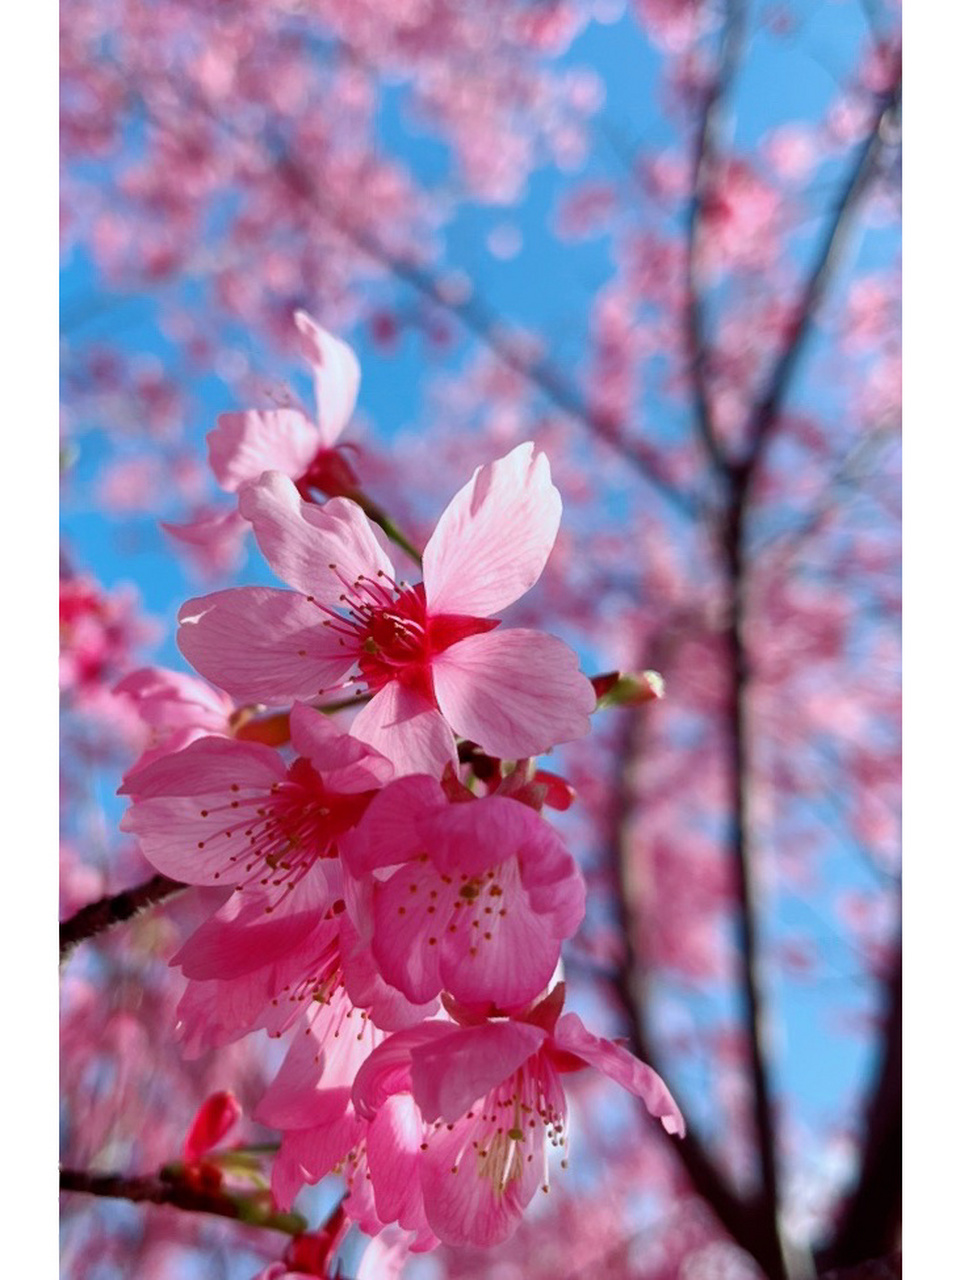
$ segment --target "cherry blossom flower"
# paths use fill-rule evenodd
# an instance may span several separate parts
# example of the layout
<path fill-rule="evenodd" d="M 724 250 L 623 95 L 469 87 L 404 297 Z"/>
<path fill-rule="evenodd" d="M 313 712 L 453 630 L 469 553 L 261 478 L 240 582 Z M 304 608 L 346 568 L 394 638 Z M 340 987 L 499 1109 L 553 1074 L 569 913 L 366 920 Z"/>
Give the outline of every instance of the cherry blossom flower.
<path fill-rule="evenodd" d="M 459 1001 L 481 1005 L 492 1002 L 502 1009 L 521 1008 L 544 989 L 556 966 L 562 941 L 574 934 L 584 915 L 585 889 L 579 870 L 554 829 L 527 805 L 499 794 L 451 804 L 439 783 L 428 777 L 409 777 L 386 787 L 375 797 L 342 854 L 351 874 L 366 877 L 364 908 L 371 925 L 370 949 L 383 978 L 413 1002 L 422 1004 L 446 990 Z"/>
<path fill-rule="evenodd" d="M 444 510 L 423 555 L 424 582 L 412 587 L 400 582 L 361 508 L 347 499 L 331 499 L 322 509 L 302 501 L 289 477 L 270 471 L 240 493 L 240 508 L 273 570 L 295 591 L 243 587 L 188 601 L 181 610 L 178 643 L 195 668 L 240 700 L 272 704 L 324 695 L 345 684 L 364 683 L 373 697 L 353 721 L 352 734 L 391 756 L 400 771 L 439 773 L 457 758 L 453 730 L 497 757 L 526 758 L 587 733 L 596 698 L 571 649 L 554 636 L 517 627 L 493 633 L 500 623 L 489 616 L 517 600 L 537 581 L 555 540 L 562 506 L 546 458 L 527 442 L 494 463 L 480 468 Z"/>
<path fill-rule="evenodd" d="M 207 435 L 210 465 L 222 489 L 236 493 L 244 484 L 257 480 L 266 469 L 278 471 L 292 479 L 305 498 L 312 487 L 334 496 L 356 490 L 357 479 L 342 453 L 334 448 L 354 409 L 360 382 L 360 367 L 351 347 L 319 326 L 306 312 L 296 311 L 294 319 L 300 335 L 300 350 L 313 371 L 317 406 L 317 422 L 313 422 L 299 409 L 291 407 L 220 414 L 216 428 Z"/>
<path fill-rule="evenodd" d="M 337 842 L 355 824 L 377 788 L 394 775 L 389 761 L 356 739 L 339 732 L 323 715 L 300 703 L 290 712 L 291 740 L 298 756 L 289 767 L 278 751 L 260 744 L 207 736 L 172 754 L 167 754 L 129 775 L 119 792 L 133 799 L 120 827 L 136 836 L 147 859 L 162 873 L 195 885 L 224 886 L 258 886 L 269 891 L 263 914 L 270 915 L 305 880 L 326 882 L 320 863 L 336 856 Z"/>
<path fill-rule="evenodd" d="M 547 1147 L 567 1149 L 566 1102 L 561 1075 L 592 1065 L 643 1101 L 651 1115 L 659 1119 L 668 1133 L 683 1135 L 685 1121 L 658 1074 L 619 1045 L 589 1033 L 575 1013 L 561 1016 L 565 989 L 562 983 L 520 1019 L 474 1019 L 468 1023 L 432 1021 L 393 1035 L 374 1050 L 359 1069 L 351 1094 L 359 1118 L 371 1120 L 390 1097 L 409 1093 L 429 1131 L 418 1166 L 427 1220 L 441 1242 L 490 1246 L 509 1237 L 538 1187 L 548 1188 Z M 379 1194 L 374 1170 L 374 1194 Z"/>
<path fill-rule="evenodd" d="M 179 750 L 201 737 L 212 735 L 228 736 L 231 732 L 231 722 L 236 710 L 232 701 L 218 690 L 187 674 L 160 667 L 143 667 L 131 672 L 114 686 L 113 695 L 130 700 L 143 723 L 149 728 L 152 740 L 133 768 L 139 768 L 166 753 Z"/>

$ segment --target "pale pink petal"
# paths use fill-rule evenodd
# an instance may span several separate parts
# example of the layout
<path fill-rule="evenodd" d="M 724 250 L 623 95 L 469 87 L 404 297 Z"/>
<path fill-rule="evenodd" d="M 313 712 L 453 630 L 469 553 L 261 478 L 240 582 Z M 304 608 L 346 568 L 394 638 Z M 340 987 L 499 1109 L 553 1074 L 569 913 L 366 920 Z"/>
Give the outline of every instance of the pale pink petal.
<path fill-rule="evenodd" d="M 395 681 L 391 681 L 376 693 L 371 701 L 363 707 L 351 725 L 350 734 L 375 748 L 392 762 L 398 774 L 428 774 L 438 777 L 442 775 L 447 764 L 457 765 L 456 741 L 448 723 L 424 695 Z"/>
<path fill-rule="evenodd" d="M 360 383 L 360 367 L 354 352 L 347 344 L 319 326 L 307 313 L 301 310 L 295 313 L 294 319 L 301 336 L 301 349 L 307 362 L 313 367 L 321 443 L 327 447 L 333 445 L 342 432 L 354 410 Z"/>
<path fill-rule="evenodd" d="M 374 927 L 372 943 L 373 954 L 383 978 L 415 1003 L 423 1003 L 437 996 L 450 976 L 449 967 L 456 971 L 459 954 L 455 952 L 450 967 L 442 963 L 449 946 L 449 929 L 456 926 L 453 919 L 458 887 L 448 876 L 444 881 L 430 862 L 416 860 L 401 866 L 386 882 L 374 884 Z"/>
<path fill-rule="evenodd" d="M 462 1120 L 449 1130 L 443 1126 L 431 1139 L 420 1170 L 427 1220 L 442 1242 L 452 1245 L 472 1245 L 484 1248 L 503 1242 L 513 1233 L 524 1211 L 546 1176 L 546 1154 L 543 1139 L 534 1139 L 530 1150 L 501 1136 L 492 1139 L 478 1120 Z"/>
<path fill-rule="evenodd" d="M 423 577 L 430 614 L 458 614 L 486 617 L 505 608 L 529 590 L 540 576 L 555 541 L 562 510 L 560 494 L 552 484 L 548 459 L 528 441 L 493 463 L 478 468 L 471 480 L 456 494 L 442 514 L 423 554 Z"/>
<path fill-rule="evenodd" d="M 184 656 L 201 674 L 231 694 L 239 702 L 281 705 L 298 698 L 315 698 L 341 681 L 354 659 L 339 646 L 336 636 L 321 625 L 323 615 L 298 593 L 259 587 L 243 587 L 188 600 L 180 609 L 177 643 Z"/>
<path fill-rule="evenodd" d="M 221 733 L 234 709 L 232 701 L 216 689 L 188 674 L 159 667 L 145 667 L 130 673 L 114 686 L 114 693 L 128 695 L 136 704 L 138 713 L 145 723 L 160 729 L 178 729 L 188 726 L 204 728 Z"/>
<path fill-rule="evenodd" d="M 544 911 L 538 912 L 521 881 L 515 859 L 509 859 L 496 869 L 493 880 L 485 878 L 476 888 L 478 896 L 470 901 L 460 899 L 460 908 L 440 940 L 440 975 L 444 989 L 466 1004 L 483 1004 L 491 1002 L 504 1009 L 518 1009 L 533 1000 L 547 985 L 556 967 L 563 939 L 576 929 L 558 930 L 552 912 L 554 906 L 553 895 L 548 896 Z M 579 921 L 583 913 L 582 879 L 572 868 L 569 884 L 562 882 L 554 888 L 562 916 Z M 569 912 L 568 902 L 571 892 L 580 908 L 578 913 Z"/>
<path fill-rule="evenodd" d="M 366 1246 L 358 1267 L 356 1280 L 400 1280 L 402 1271 L 411 1249 L 408 1237 L 391 1232 L 372 1239 Z"/>
<path fill-rule="evenodd" d="M 225 511 L 213 509 L 200 510 L 191 521 L 181 523 L 159 522 L 161 529 L 183 548 L 204 578 L 217 578 L 233 572 L 241 563 L 245 554 L 245 546 L 249 525 L 234 507 Z"/>
<path fill-rule="evenodd" d="M 188 883 L 212 885 L 233 883 L 245 877 L 243 858 L 235 858 L 243 842 L 243 813 L 269 792 L 272 784 L 286 778 L 287 770 L 280 755 L 269 747 L 209 736 L 172 755 L 166 755 L 129 776 L 119 793 L 132 795 L 134 802 L 121 821 L 121 829 L 135 835 L 145 856 L 161 873 Z M 234 803 L 238 806 L 236 824 L 230 821 Z"/>
<path fill-rule="evenodd" d="M 420 1004 L 411 1003 L 403 994 L 387 984 L 377 970 L 370 949 L 370 937 L 362 938 L 345 912 L 340 918 L 340 942 L 342 954 L 344 985 L 351 1002 L 357 1007 L 365 1009 L 374 1025 L 386 1031 L 396 1031 L 418 1025 L 437 1012 L 438 1002 L 433 1000 Z"/>
<path fill-rule="evenodd" d="M 301 411 L 291 408 L 225 413 L 218 416 L 217 425 L 207 436 L 210 466 L 220 486 L 228 492 L 235 492 L 244 484 L 258 479 L 264 471 L 275 470 L 296 480 L 303 474 L 323 442 L 316 427 Z"/>
<path fill-rule="evenodd" d="M 419 1232 L 427 1229 L 419 1176 L 424 1129 L 423 1122 L 412 1098 L 405 1094 L 387 1098 L 368 1128 L 366 1144 L 367 1161 L 373 1187 L 377 1214 L 383 1223 L 397 1222 L 403 1229 Z"/>
<path fill-rule="evenodd" d="M 186 990 L 177 1007 L 177 1036 L 183 1056 L 192 1060 L 250 1033 L 263 1004 L 263 993 L 260 985 L 246 977 L 227 981 L 188 981 Z"/>
<path fill-rule="evenodd" d="M 258 1105 L 254 1116 L 259 1122 L 278 1129 L 305 1128 L 330 1124 L 346 1111 L 357 1072 L 374 1047 L 384 1040 L 383 1034 L 370 1026 L 350 1004 L 341 991 L 313 1013 L 306 1027 L 300 1027 L 277 1074 Z"/>
<path fill-rule="evenodd" d="M 273 1163 L 271 1178 L 271 1190 L 279 1209 L 288 1210 L 304 1183 L 314 1184 L 333 1170 L 358 1143 L 363 1136 L 364 1126 L 353 1113 L 349 1112 L 328 1125 L 317 1129 L 291 1130 L 284 1132 L 280 1149 Z"/>
<path fill-rule="evenodd" d="M 558 638 L 534 630 L 508 629 L 468 637 L 433 658 L 432 667 L 437 703 L 456 733 L 477 743 L 490 755 L 513 759 L 537 755 L 560 743 L 585 736 L 590 730 L 589 716 L 597 704 L 591 682 L 580 672 L 576 654 Z"/>
<path fill-rule="evenodd" d="M 392 779 L 394 771 L 390 761 L 365 743 L 337 728 L 327 715 L 299 701 L 291 710 L 290 721 L 291 742 L 296 752 L 307 758 L 324 779 L 324 786 L 330 793 L 349 794 L 380 788 Z"/>
<path fill-rule="evenodd" d="M 269 470 L 255 483 L 244 486 L 239 498 L 239 511 L 252 524 L 257 543 L 278 578 L 329 608 L 339 607 L 343 593 L 361 578 L 376 579 L 378 572 L 393 579 L 393 566 L 380 545 L 364 512 L 356 503 L 344 498 L 332 498 L 322 506 L 304 501 L 288 476 Z"/>
<path fill-rule="evenodd" d="M 683 1136 L 685 1132 L 685 1123 L 680 1111 L 665 1084 L 655 1071 L 621 1046 L 590 1033 L 576 1014 L 570 1013 L 559 1018 L 554 1035 L 554 1042 L 557 1048 L 575 1055 L 596 1068 L 643 1101 L 651 1115 L 659 1119 L 668 1133 Z"/>
<path fill-rule="evenodd" d="M 465 1028 L 455 1028 L 448 1038 L 414 1047 L 411 1051 L 411 1072 L 412 1092 L 425 1121 L 455 1122 L 480 1099 L 508 1078 L 539 1050 L 548 1036 L 542 1028 L 523 1023 L 500 1022 Z"/>

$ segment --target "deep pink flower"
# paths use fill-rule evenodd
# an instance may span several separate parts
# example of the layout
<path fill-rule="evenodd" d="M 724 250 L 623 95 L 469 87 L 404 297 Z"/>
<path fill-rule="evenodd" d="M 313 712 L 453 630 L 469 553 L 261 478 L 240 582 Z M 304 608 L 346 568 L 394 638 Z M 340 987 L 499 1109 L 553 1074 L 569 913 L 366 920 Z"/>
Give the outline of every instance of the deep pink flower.
<path fill-rule="evenodd" d="M 288 1208 L 305 1182 L 314 1184 L 331 1172 L 342 1172 L 350 1193 L 345 1206 L 348 1215 L 371 1235 L 392 1222 L 415 1234 L 413 1249 L 432 1249 L 438 1241 L 427 1225 L 417 1167 L 425 1132 L 411 1098 L 390 1099 L 369 1122 L 357 1117 L 350 1091 L 361 1064 L 385 1037 L 340 991 L 325 1006 L 309 1010 L 303 1032 L 296 1035 L 279 1072 L 254 1113 L 259 1121 L 282 1132 L 282 1142 L 272 1168 L 271 1188 L 278 1205 Z M 374 1180 L 384 1189 L 374 1199 L 370 1183 Z"/>
<path fill-rule="evenodd" d="M 360 368 L 352 348 L 320 327 L 306 312 L 297 311 L 294 318 L 300 335 L 301 352 L 314 373 L 318 420 L 314 423 L 299 409 L 291 407 L 219 414 L 216 428 L 207 435 L 210 465 L 221 487 L 230 492 L 238 491 L 244 484 L 257 480 L 265 470 L 277 470 L 294 481 L 305 496 L 311 486 L 330 494 L 346 493 L 356 488 L 356 478 L 341 452 L 333 448 L 353 412 L 359 387 Z"/>
<path fill-rule="evenodd" d="M 577 866 L 554 829 L 527 805 L 499 795 L 450 803 L 438 781 L 423 776 L 400 779 L 377 794 L 341 854 L 351 875 L 364 878 L 359 889 L 371 927 L 370 946 L 382 977 L 411 1001 L 422 1004 L 445 990 L 461 1002 L 510 1009 L 525 1006 L 545 988 L 556 966 L 562 941 L 574 934 L 584 915 L 585 888 Z"/>
<path fill-rule="evenodd" d="M 472 1025 L 432 1021 L 391 1036 L 361 1065 L 351 1094 L 358 1117 L 371 1120 L 390 1097 L 409 1093 L 424 1123 L 432 1127 L 418 1165 L 427 1220 L 439 1239 L 448 1244 L 493 1245 L 509 1237 L 538 1186 L 548 1189 L 547 1147 L 567 1147 L 566 1104 L 561 1075 L 592 1065 L 639 1098 L 669 1133 L 684 1134 L 684 1121 L 667 1088 L 654 1071 L 617 1044 L 590 1034 L 575 1013 L 560 1016 L 564 994 L 562 982 L 521 1020 L 477 1021 Z M 379 1194 L 374 1170 L 374 1194 Z"/>
<path fill-rule="evenodd" d="M 360 936 L 345 910 L 338 865 L 325 861 L 321 875 L 314 874 L 268 915 L 269 894 L 257 889 L 235 893 L 189 937 L 172 959 L 189 981 L 178 1009 L 178 1030 L 188 1056 L 194 1056 L 261 1028 L 278 1037 L 318 1006 L 344 996 L 378 1028 L 395 1031 L 415 1024 L 437 1012 L 436 1000 L 415 1004 L 386 984 L 373 965 L 368 938 Z"/>
<path fill-rule="evenodd" d="M 267 914 L 301 882 L 337 853 L 338 841 L 353 827 L 378 787 L 390 779 L 394 771 L 388 760 L 356 739 L 339 732 L 322 714 L 300 703 L 290 712 L 291 741 L 299 756 L 288 766 L 278 751 L 260 744 L 207 736 L 172 754 L 167 754 L 129 775 L 120 791 L 133 799 L 120 827 L 136 836 L 147 859 L 162 873 L 194 885 L 257 886 L 268 890 Z"/>
<path fill-rule="evenodd" d="M 347 499 L 332 499 L 322 508 L 303 502 L 289 478 L 271 471 L 243 489 L 239 502 L 271 567 L 295 592 L 246 587 L 188 601 L 181 610 L 178 643 L 197 670 L 241 700 L 277 704 L 323 694 L 347 684 L 363 684 L 374 696 L 353 721 L 352 733 L 388 754 L 403 772 L 439 772 L 457 757 L 452 730 L 501 758 L 528 757 L 587 733 L 596 698 L 571 649 L 555 637 L 527 629 L 494 630 L 499 624 L 489 616 L 514 602 L 538 580 L 554 542 L 562 506 L 545 456 L 527 442 L 492 464 L 480 468 L 447 506 L 423 554 L 423 583 L 412 587 L 396 582 L 393 567 L 362 510 Z"/>

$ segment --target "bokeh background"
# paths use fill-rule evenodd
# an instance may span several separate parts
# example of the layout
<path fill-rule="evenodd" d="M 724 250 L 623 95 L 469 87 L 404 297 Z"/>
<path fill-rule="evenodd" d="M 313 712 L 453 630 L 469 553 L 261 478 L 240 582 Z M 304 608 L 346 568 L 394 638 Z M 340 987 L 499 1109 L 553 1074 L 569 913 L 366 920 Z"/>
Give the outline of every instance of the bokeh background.
<path fill-rule="evenodd" d="M 877 1259 L 894 1274 L 900 1216 L 899 547 L 899 7 L 884 0 L 220 0 L 73 0 L 62 7 L 62 915 L 151 873 L 119 831 L 118 778 L 143 747 L 147 729 L 113 685 L 145 662 L 186 669 L 173 641 L 178 604 L 197 592 L 271 578 L 208 468 L 204 438 L 222 411 L 314 400 L 291 316 L 301 306 L 355 347 L 363 372 L 358 410 L 344 437 L 364 489 L 422 542 L 443 505 L 477 465 L 530 438 L 546 449 L 565 504 L 561 535 L 541 584 L 510 613 L 569 639 L 588 672 L 656 668 L 667 682 L 663 701 L 597 715 L 591 738 L 558 751 L 548 765 L 575 784 L 580 802 L 559 819 L 589 882 L 588 920 L 564 956 L 572 1006 L 656 1065 L 686 1111 L 691 1137 L 668 1141 L 629 1099 L 586 1077 L 574 1088 L 571 1162 L 509 1243 L 485 1254 L 444 1249 L 411 1267 L 410 1276 L 646 1280 L 815 1276 Z M 63 1161 L 75 1168 L 148 1173 L 176 1156 L 199 1099 L 229 1086 L 251 1110 L 277 1056 L 261 1037 L 186 1063 L 173 1037 L 179 978 L 165 965 L 196 910 L 186 897 L 75 953 L 62 972 Z M 69 1277 L 248 1277 L 282 1249 L 282 1238 L 195 1215 L 73 1196 L 64 1198 L 62 1273 Z M 314 1221 L 338 1194 L 331 1184 L 303 1198 Z"/>

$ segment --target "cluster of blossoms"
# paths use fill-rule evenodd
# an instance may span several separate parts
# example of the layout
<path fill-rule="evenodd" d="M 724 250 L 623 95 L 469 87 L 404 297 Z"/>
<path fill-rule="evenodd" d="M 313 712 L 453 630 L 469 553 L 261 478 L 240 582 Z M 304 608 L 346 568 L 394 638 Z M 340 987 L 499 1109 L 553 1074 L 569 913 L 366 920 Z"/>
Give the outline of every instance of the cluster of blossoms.
<path fill-rule="evenodd" d="M 123 685 L 157 735 L 123 783 L 131 804 L 122 824 L 158 871 L 209 894 L 210 914 L 173 957 L 188 981 L 178 1012 L 187 1053 L 202 1053 L 259 1029 L 291 1038 L 286 1057 L 255 1116 L 282 1134 L 271 1187 L 280 1209 L 289 1207 L 302 1186 L 339 1171 L 348 1183 L 345 1218 L 373 1236 L 394 1224 L 414 1251 L 444 1243 L 490 1245 L 506 1239 L 539 1187 L 548 1187 L 547 1151 L 568 1146 L 564 1074 L 593 1065 L 641 1099 L 670 1133 L 683 1133 L 683 1121 L 662 1080 L 623 1048 L 589 1033 L 575 1013 L 565 1013 L 559 953 L 585 916 L 585 887 L 579 868 L 541 809 L 570 803 L 563 781 L 537 769 L 535 756 L 588 733 L 596 692 L 563 641 L 535 630 L 502 628 L 496 616 L 536 584 L 553 547 L 562 509 L 546 457 L 528 442 L 478 471 L 448 504 L 423 552 L 420 584 L 401 578 L 358 500 L 342 496 L 314 501 L 320 472 L 356 487 L 332 447 L 356 400 L 359 371 L 351 352 L 302 316 L 299 328 L 311 339 L 320 401 L 320 430 L 292 411 L 229 415 L 210 436 L 211 460 L 271 567 L 290 588 L 242 587 L 187 601 L 180 613 L 179 648 L 221 695 L 191 678 L 136 672 Z M 339 720 L 348 689 L 358 705 L 346 729 Z M 249 708 L 284 708 L 258 720 Z"/>

